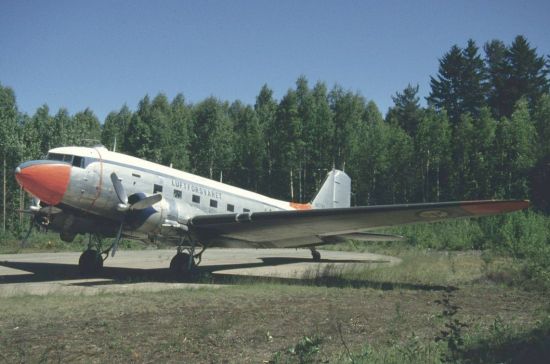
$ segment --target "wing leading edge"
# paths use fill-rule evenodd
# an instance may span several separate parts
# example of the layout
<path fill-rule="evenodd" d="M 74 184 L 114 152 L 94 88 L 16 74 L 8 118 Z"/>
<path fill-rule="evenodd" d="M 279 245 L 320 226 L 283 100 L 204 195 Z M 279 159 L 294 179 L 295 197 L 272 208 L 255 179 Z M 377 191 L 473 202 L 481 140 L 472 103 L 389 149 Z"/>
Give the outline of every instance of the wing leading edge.
<path fill-rule="evenodd" d="M 349 235 L 371 229 L 418 223 L 433 222 L 459 218 L 478 217 L 500 214 L 525 209 L 530 205 L 528 200 L 509 200 L 501 201 L 487 200 L 485 201 L 473 201 L 372 206 L 360 207 L 263 212 L 236 214 L 204 215 L 196 216 L 189 221 L 189 228 L 203 243 L 212 246 L 296 247 L 301 247 L 325 244 L 333 241 L 332 237 Z"/>

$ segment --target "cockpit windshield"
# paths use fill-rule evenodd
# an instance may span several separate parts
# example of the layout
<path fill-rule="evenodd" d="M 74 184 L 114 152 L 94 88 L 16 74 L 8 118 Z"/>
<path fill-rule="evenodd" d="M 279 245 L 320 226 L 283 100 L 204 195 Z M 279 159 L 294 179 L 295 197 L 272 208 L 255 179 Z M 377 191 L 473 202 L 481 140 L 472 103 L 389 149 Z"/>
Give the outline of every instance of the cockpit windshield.
<path fill-rule="evenodd" d="M 79 156 L 75 156 L 66 154 L 52 153 L 48 153 L 47 158 L 47 160 L 51 160 L 67 162 L 77 167 L 84 168 L 84 158 Z"/>

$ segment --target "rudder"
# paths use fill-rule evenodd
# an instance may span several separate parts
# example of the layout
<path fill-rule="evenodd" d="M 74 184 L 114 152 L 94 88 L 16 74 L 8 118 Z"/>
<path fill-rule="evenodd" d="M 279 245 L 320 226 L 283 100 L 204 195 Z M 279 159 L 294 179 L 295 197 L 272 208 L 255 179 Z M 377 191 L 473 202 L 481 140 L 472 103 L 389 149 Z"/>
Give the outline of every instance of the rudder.
<path fill-rule="evenodd" d="M 313 209 L 332 208 L 341 208 L 350 207 L 351 191 L 351 179 L 345 172 L 334 169 L 329 172 L 321 188 L 312 202 Z"/>

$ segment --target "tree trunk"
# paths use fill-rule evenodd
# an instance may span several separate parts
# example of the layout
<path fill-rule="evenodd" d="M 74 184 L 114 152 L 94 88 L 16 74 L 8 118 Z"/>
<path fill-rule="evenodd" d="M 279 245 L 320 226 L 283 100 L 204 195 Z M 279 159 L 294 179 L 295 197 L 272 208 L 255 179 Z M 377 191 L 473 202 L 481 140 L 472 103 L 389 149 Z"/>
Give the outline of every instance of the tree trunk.
<path fill-rule="evenodd" d="M 290 173 L 290 187 L 291 201 L 294 201 L 294 195 L 293 178 L 293 172 L 291 168 Z"/>
<path fill-rule="evenodd" d="M 3 211 L 3 219 L 2 230 L 4 234 L 6 230 L 6 158 L 4 155 L 3 164 L 3 199 L 2 203 Z"/>

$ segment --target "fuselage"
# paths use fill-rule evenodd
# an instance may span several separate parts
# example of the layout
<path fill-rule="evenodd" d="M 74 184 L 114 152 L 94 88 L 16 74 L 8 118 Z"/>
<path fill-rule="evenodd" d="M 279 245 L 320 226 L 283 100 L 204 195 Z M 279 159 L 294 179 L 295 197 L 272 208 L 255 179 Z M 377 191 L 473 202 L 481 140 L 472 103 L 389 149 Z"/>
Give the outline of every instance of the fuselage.
<path fill-rule="evenodd" d="M 125 231 L 128 235 L 141 235 L 162 234 L 162 225 L 167 223 L 184 224 L 194 216 L 208 214 L 226 214 L 286 210 L 308 207 L 275 199 L 226 184 L 127 155 L 110 151 L 101 146 L 92 148 L 82 147 L 61 147 L 50 150 L 46 159 L 22 163 L 16 170 L 16 179 L 25 190 L 47 204 L 113 221 L 120 221 L 122 214 L 117 208 L 119 202 L 110 175 L 115 172 L 130 198 L 138 198 L 162 193 L 162 200 L 149 208 L 134 214 L 133 219 L 126 224 Z M 71 228 L 67 222 L 67 229 Z"/>

